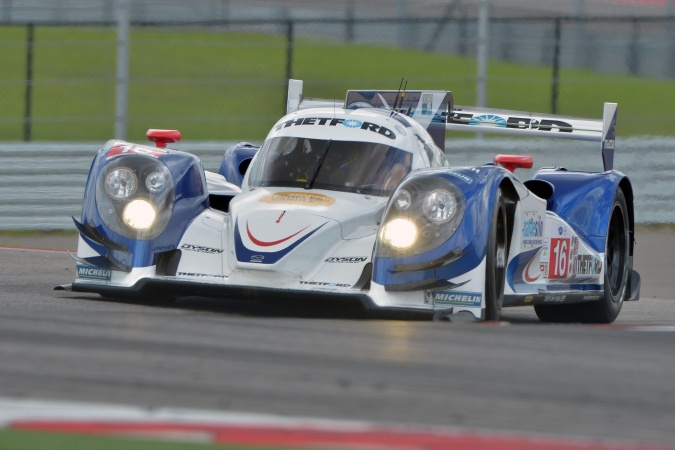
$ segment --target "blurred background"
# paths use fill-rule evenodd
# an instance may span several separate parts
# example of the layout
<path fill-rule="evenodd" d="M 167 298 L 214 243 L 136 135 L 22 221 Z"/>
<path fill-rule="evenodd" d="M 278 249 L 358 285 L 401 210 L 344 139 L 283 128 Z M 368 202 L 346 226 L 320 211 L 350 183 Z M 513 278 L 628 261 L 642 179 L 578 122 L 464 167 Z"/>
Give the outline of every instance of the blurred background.
<path fill-rule="evenodd" d="M 71 215 L 77 216 L 92 153 L 111 137 L 144 143 L 147 128 L 179 128 L 185 140 L 177 147 L 200 155 L 207 170 L 217 170 L 224 149 L 236 141 L 261 142 L 272 125 L 285 113 L 287 79 L 304 79 L 306 97 L 343 98 L 347 89 L 397 89 L 403 77 L 411 89 L 440 89 L 452 91 L 457 104 L 600 118 L 604 101 L 619 102 L 617 167 L 636 180 L 640 222 L 669 223 L 675 221 L 670 205 L 675 127 L 675 0 L 335 0 L 331 1 L 283 0 L 0 0 L 0 217 L 0 229 L 72 229 Z M 535 166 L 559 165 L 596 170 L 601 164 L 597 144 L 564 144 L 551 151 L 551 143 L 501 139 L 482 141 L 470 136 L 449 136 L 448 153 L 453 164 L 481 164 L 490 160 L 493 153 L 508 151 L 535 154 Z"/>

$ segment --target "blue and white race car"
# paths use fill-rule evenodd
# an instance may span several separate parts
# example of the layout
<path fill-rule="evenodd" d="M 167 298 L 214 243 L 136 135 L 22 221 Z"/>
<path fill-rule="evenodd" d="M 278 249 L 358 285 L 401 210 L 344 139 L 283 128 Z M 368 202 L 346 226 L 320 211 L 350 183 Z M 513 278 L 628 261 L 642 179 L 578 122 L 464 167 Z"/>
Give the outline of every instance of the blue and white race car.
<path fill-rule="evenodd" d="M 195 155 L 165 148 L 181 138 L 177 130 L 149 130 L 148 137 L 156 147 L 115 140 L 107 142 L 94 158 L 85 190 L 81 220 L 75 222 L 80 234 L 77 253 L 77 277 L 69 289 L 116 298 L 172 298 L 197 295 L 227 298 L 261 294 L 282 301 L 284 297 L 352 297 L 369 307 L 424 312 L 436 319 L 498 321 L 504 306 L 533 305 L 541 321 L 609 323 L 616 319 L 624 301 L 639 299 L 640 276 L 632 268 L 634 237 L 633 189 L 628 177 L 613 169 L 616 104 L 605 103 L 603 120 L 598 120 L 454 106 L 450 91 L 349 91 L 344 102 L 303 98 L 301 81 L 289 80 L 288 114 L 275 123 L 261 147 L 243 144 L 227 149 L 219 173 L 206 172 Z M 605 171 L 601 173 L 573 172 L 558 168 L 542 169 L 524 183 L 513 172 L 518 167 L 532 167 L 532 157 L 517 155 L 496 155 L 493 162 L 475 167 L 449 167 L 444 150 L 447 129 L 600 141 Z"/>

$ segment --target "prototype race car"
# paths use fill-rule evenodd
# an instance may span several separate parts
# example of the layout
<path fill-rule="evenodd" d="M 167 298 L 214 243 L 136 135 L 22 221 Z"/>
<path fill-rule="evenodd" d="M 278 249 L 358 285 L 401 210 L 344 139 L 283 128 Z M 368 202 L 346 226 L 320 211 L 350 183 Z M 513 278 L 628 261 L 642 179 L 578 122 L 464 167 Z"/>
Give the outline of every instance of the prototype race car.
<path fill-rule="evenodd" d="M 261 147 L 243 143 L 227 149 L 219 173 L 206 172 L 195 155 L 165 148 L 182 137 L 177 130 L 149 130 L 147 136 L 157 147 L 112 140 L 97 152 L 85 189 L 81 221 L 73 219 L 80 234 L 77 253 L 77 277 L 69 289 L 116 298 L 133 298 L 194 296 L 239 297 L 258 294 L 281 300 L 285 297 L 352 297 L 370 307 L 425 312 L 435 319 L 499 321 L 503 306 L 533 305 L 542 321 L 608 323 L 616 319 L 624 301 L 639 299 L 640 276 L 632 268 L 634 237 L 633 189 L 628 177 L 613 169 L 617 104 L 605 103 L 603 121 L 490 109 L 466 108 L 454 105 L 450 91 L 349 91 L 344 102 L 303 98 L 302 81 L 289 80 L 288 114 L 275 123 Z M 444 153 L 446 129 L 600 141 L 605 171 L 601 173 L 572 172 L 562 168 L 545 168 L 523 183 L 513 172 L 518 167 L 533 167 L 532 157 L 517 155 L 496 155 L 493 162 L 476 167 L 449 167 Z"/>

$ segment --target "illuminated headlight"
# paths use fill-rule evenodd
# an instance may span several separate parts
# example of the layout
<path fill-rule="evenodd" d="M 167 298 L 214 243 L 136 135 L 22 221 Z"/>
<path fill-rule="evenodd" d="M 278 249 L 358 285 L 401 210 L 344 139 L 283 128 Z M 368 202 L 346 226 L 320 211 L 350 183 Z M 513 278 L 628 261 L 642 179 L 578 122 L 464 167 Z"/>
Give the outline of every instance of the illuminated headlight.
<path fill-rule="evenodd" d="M 125 224 L 134 230 L 143 231 L 149 229 L 155 221 L 156 217 L 156 212 L 154 206 L 149 201 L 142 199 L 136 199 L 129 202 L 125 207 L 123 213 L 123 219 Z"/>
<path fill-rule="evenodd" d="M 395 202 L 395 206 L 400 210 L 405 210 L 409 208 L 412 202 L 412 198 L 410 192 L 405 189 L 400 189 L 396 195 Z"/>
<path fill-rule="evenodd" d="M 447 190 L 437 189 L 427 194 L 423 204 L 423 211 L 426 217 L 431 221 L 437 223 L 444 223 L 451 219 L 455 213 L 457 208 L 457 202 L 454 195 Z"/>
<path fill-rule="evenodd" d="M 149 191 L 153 193 L 157 193 L 163 191 L 167 184 L 167 174 L 160 170 L 154 171 L 147 175 L 145 181 L 145 185 Z"/>
<path fill-rule="evenodd" d="M 397 218 L 385 224 L 382 231 L 382 239 L 394 248 L 401 249 L 407 249 L 415 243 L 417 236 L 417 228 L 414 223 L 407 219 L 401 218 Z"/>
<path fill-rule="evenodd" d="M 105 188 L 107 193 L 112 197 L 119 200 L 125 199 L 131 196 L 136 191 L 137 183 L 137 179 L 134 173 L 130 170 L 126 168 L 116 168 L 107 175 L 105 179 Z"/>

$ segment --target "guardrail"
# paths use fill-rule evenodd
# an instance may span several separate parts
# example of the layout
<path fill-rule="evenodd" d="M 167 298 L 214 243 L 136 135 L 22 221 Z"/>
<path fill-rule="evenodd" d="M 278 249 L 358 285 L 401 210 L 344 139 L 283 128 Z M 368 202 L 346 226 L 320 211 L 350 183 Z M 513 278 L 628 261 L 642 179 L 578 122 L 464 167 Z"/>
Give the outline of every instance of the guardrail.
<path fill-rule="evenodd" d="M 64 230 L 75 229 L 71 217 L 80 218 L 82 198 L 90 166 L 97 151 L 104 143 L 0 143 L 0 230 Z M 203 142 L 201 143 L 172 145 L 177 149 L 191 152 L 199 157 L 206 170 L 217 171 L 225 149 L 234 143 L 221 142 L 213 143 Z"/>
<path fill-rule="evenodd" d="M 0 230 L 69 230 L 74 228 L 71 216 L 79 218 L 81 214 L 81 202 L 89 168 L 95 154 L 103 143 L 0 143 Z M 635 191 L 636 222 L 641 223 L 675 223 L 675 210 L 673 203 L 675 188 L 675 157 L 675 138 L 636 138 L 618 139 L 614 167 L 630 177 Z M 445 146 L 450 165 L 465 166 L 490 162 L 496 153 L 530 154 L 535 157 L 535 167 L 560 166 L 573 170 L 602 171 L 602 161 L 598 143 L 539 140 L 492 139 L 450 139 Z M 176 149 L 191 152 L 200 158 L 206 170 L 218 171 L 224 150 L 234 142 L 186 142 L 174 145 Z M 535 169 L 516 172 L 522 179 L 529 179 Z"/>

